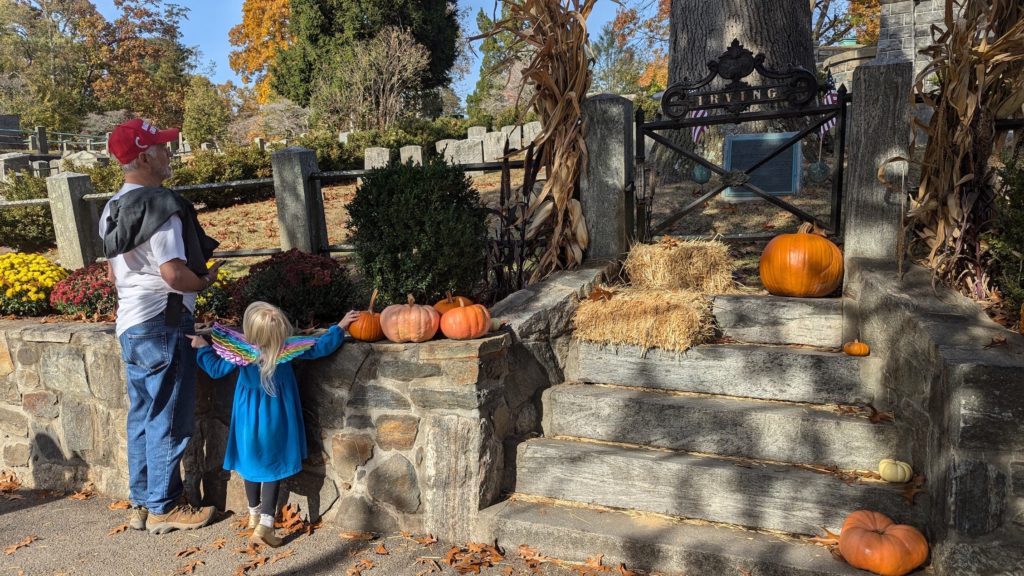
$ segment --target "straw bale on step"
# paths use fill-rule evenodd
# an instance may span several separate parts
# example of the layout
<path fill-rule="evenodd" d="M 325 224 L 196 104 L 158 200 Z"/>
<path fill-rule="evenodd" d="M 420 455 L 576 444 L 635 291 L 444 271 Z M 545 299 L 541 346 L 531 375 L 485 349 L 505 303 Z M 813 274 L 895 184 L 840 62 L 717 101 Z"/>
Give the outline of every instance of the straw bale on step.
<path fill-rule="evenodd" d="M 633 287 L 644 289 L 691 290 L 706 294 L 726 293 L 735 289 L 732 276 L 733 264 L 726 244 L 716 240 L 683 240 L 666 236 L 661 242 L 654 244 L 637 244 L 632 247 L 624 264 L 624 269 Z"/>
<path fill-rule="evenodd" d="M 696 344 L 709 340 L 714 334 L 713 320 L 710 300 L 695 292 L 625 288 L 610 290 L 611 298 L 581 301 L 574 319 L 575 336 L 580 339 L 598 343 L 633 344 L 645 349 L 656 348 L 673 351 L 683 351 Z"/>

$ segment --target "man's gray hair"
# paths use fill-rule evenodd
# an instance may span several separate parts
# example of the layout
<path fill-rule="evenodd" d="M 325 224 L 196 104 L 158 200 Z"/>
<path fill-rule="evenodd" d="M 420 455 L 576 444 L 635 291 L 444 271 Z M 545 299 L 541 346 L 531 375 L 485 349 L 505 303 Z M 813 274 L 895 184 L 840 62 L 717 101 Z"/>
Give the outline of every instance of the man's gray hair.
<path fill-rule="evenodd" d="M 139 159 L 143 153 L 154 159 L 158 146 L 149 146 L 134 160 L 127 164 L 122 164 L 122 168 L 125 173 L 131 172 L 139 169 L 140 165 Z"/>

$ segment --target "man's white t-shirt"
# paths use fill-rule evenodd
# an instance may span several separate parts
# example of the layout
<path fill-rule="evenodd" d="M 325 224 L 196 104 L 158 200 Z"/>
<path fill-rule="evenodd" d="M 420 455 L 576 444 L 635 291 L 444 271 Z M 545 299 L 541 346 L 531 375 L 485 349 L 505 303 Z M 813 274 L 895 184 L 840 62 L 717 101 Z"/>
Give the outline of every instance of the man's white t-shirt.
<path fill-rule="evenodd" d="M 182 292 L 184 303 L 189 310 L 195 312 L 196 293 L 174 291 L 160 276 L 160 265 L 174 259 L 186 260 L 181 221 L 177 215 L 172 215 L 149 239 L 132 250 L 109 260 L 114 272 L 118 297 L 118 309 L 115 329 L 118 336 L 131 327 L 150 319 L 164 311 L 168 292 Z M 142 187 L 141 185 L 126 183 L 106 204 L 100 217 L 99 232 L 101 239 L 105 234 L 110 202 L 119 198 L 129 191 Z"/>

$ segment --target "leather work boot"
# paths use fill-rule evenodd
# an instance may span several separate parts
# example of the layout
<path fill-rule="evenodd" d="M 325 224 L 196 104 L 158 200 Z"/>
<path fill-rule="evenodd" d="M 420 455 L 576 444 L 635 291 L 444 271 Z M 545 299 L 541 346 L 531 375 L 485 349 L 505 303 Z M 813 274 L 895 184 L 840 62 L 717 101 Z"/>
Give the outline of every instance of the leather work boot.
<path fill-rule="evenodd" d="M 274 548 L 279 547 L 282 543 L 282 539 L 276 535 L 273 528 L 260 524 L 255 527 L 253 534 L 250 538 L 251 542 L 265 545 Z"/>
<path fill-rule="evenodd" d="M 175 530 L 183 530 L 199 528 L 206 525 L 212 520 L 215 510 L 213 506 L 197 508 L 187 504 L 179 504 L 164 514 L 157 514 L 150 512 L 146 521 L 146 529 L 152 534 L 163 534 Z"/>
<path fill-rule="evenodd" d="M 136 506 L 129 509 L 129 516 L 128 525 L 131 529 L 138 530 L 145 530 L 147 518 L 149 514 L 147 508 L 143 506 Z"/>

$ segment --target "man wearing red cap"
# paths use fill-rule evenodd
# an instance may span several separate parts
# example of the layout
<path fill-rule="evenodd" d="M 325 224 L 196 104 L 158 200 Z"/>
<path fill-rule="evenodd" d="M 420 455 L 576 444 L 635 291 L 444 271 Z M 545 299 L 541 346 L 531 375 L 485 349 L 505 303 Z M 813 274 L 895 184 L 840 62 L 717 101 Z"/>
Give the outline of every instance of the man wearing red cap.
<path fill-rule="evenodd" d="M 218 243 L 204 234 L 192 204 L 162 184 L 171 174 L 171 157 L 166 143 L 178 139 L 179 129 L 162 130 L 138 118 L 117 126 L 109 137 L 108 149 L 125 170 L 125 185 L 107 202 L 100 219 L 99 231 L 108 261 L 108 272 L 118 291 L 116 330 L 126 367 L 129 407 L 127 419 L 130 502 L 129 527 L 158 534 L 177 529 L 201 528 L 212 519 L 214 507 L 195 508 L 184 502 L 179 464 L 194 428 L 196 360 L 187 335 L 193 333 L 196 293 L 210 286 L 216 278 L 219 262 L 208 270 L 206 264 Z"/>

